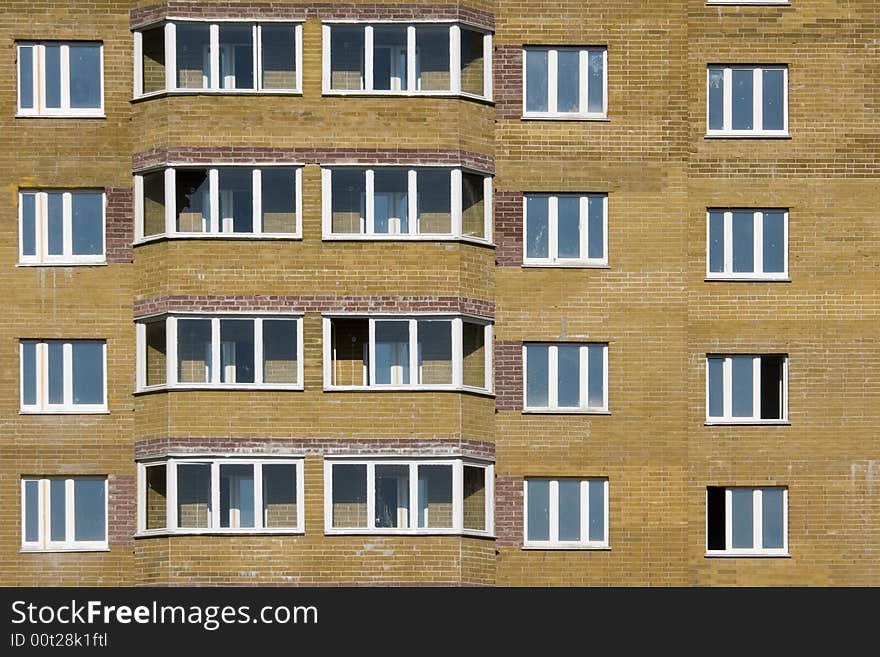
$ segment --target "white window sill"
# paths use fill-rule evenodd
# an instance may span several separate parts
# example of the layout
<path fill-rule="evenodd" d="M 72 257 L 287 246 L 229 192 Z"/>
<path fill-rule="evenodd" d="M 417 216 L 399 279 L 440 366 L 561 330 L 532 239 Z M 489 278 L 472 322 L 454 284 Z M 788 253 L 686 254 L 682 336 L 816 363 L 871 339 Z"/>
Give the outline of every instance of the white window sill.
<path fill-rule="evenodd" d="M 97 111 L 92 113 L 17 113 L 14 118 L 34 118 L 38 119 L 42 118 L 59 119 L 106 119 L 106 115 L 101 111 Z"/>
<path fill-rule="evenodd" d="M 791 558 L 791 554 L 787 552 L 770 552 L 742 551 L 707 551 L 704 555 L 705 558 L 739 558 L 743 557 L 754 558 Z"/>
<path fill-rule="evenodd" d="M 407 529 L 384 528 L 378 529 L 350 528 L 329 528 L 324 530 L 324 535 L 329 536 L 340 536 L 344 535 L 355 536 L 463 536 L 495 539 L 494 535 L 487 532 L 481 532 L 474 530 L 464 530 L 433 528 Z"/>
<path fill-rule="evenodd" d="M 244 391 L 248 390 L 253 391 L 287 391 L 300 392 L 304 390 L 304 386 L 297 384 L 288 384 L 290 385 L 276 384 L 271 385 L 263 384 L 195 384 L 183 383 L 185 384 L 161 385 L 152 386 L 134 390 L 133 394 L 137 395 L 158 392 L 185 391 Z"/>
<path fill-rule="evenodd" d="M 610 269 L 610 266 L 606 263 L 574 262 L 544 262 L 524 261 L 521 267 L 526 268 L 549 268 L 572 269 Z"/>
<path fill-rule="evenodd" d="M 740 420 L 734 419 L 717 419 L 713 420 L 707 420 L 703 426 L 789 426 L 792 424 L 787 420 L 778 420 L 744 419 Z"/>
<path fill-rule="evenodd" d="M 246 89 L 220 89 L 193 88 L 189 89 L 182 89 L 162 90 L 145 94 L 133 98 L 129 101 L 135 103 L 157 98 L 177 96 L 207 95 L 226 96 L 301 96 L 303 91 L 295 89 L 268 89 L 264 90 Z"/>
<path fill-rule="evenodd" d="M 57 553 L 71 553 L 94 552 L 107 552 L 111 551 L 107 545 L 99 547 L 88 547 L 44 548 L 38 548 L 22 547 L 18 552 L 22 554 L 34 554 Z"/>
<path fill-rule="evenodd" d="M 20 262 L 15 265 L 18 267 L 70 267 L 93 266 L 104 266 L 108 265 L 106 259 L 102 258 L 101 260 L 89 261 L 68 261 L 62 262 L 58 261 L 40 262 Z"/>
<path fill-rule="evenodd" d="M 373 386 L 324 386 L 323 392 L 367 392 L 371 393 L 380 392 L 434 392 L 471 393 L 483 396 L 494 397 L 494 392 L 484 389 L 462 386 L 461 387 L 449 386 L 442 387 L 436 386 L 411 386 L 389 385 L 377 385 Z"/>
<path fill-rule="evenodd" d="M 581 409 L 577 408 L 565 409 L 554 409 L 532 408 L 523 408 L 521 412 L 524 414 L 545 414 L 568 415 L 611 415 L 610 410 L 598 409 Z"/>
<path fill-rule="evenodd" d="M 361 234 L 326 234 L 322 236 L 322 241 L 371 241 L 380 242 L 385 241 L 404 242 L 408 241 L 453 242 L 461 242 L 493 247 L 496 245 L 488 240 L 463 236 L 454 236 L 450 234 L 418 234 L 414 235 L 406 234 L 369 235 Z"/>
<path fill-rule="evenodd" d="M 465 92 L 458 93 L 444 90 L 426 91 L 390 90 L 353 90 L 331 89 L 322 89 L 322 96 L 386 97 L 402 97 L 409 98 L 428 97 L 451 98 L 459 98 L 478 101 L 486 103 L 493 103 L 492 99 L 482 96 Z"/>
<path fill-rule="evenodd" d="M 710 282 L 791 282 L 791 278 L 786 275 L 776 276 L 739 275 L 730 275 L 714 274 L 705 277 L 703 281 Z"/>
<path fill-rule="evenodd" d="M 554 121 L 585 121 L 610 122 L 610 118 L 605 115 L 573 114 L 557 113 L 544 113 L 532 112 L 530 113 L 523 113 L 521 119 L 526 121 L 531 120 Z"/>
<path fill-rule="evenodd" d="M 20 409 L 20 415 L 89 415 L 108 414 L 111 412 L 106 408 L 101 409 L 49 409 L 45 410 L 29 409 Z"/>
<path fill-rule="evenodd" d="M 244 528 L 229 529 L 227 528 L 186 528 L 184 529 L 170 530 L 166 529 L 149 530 L 136 533 L 133 538 L 138 539 L 157 537 L 187 536 L 196 535 L 207 535 L 218 536 L 229 535 L 233 536 L 290 535 L 304 535 L 304 530 L 295 528 L 268 528 L 264 529 Z"/>
<path fill-rule="evenodd" d="M 787 132 L 768 132 L 746 131 L 740 132 L 707 132 L 704 139 L 791 139 L 791 135 Z"/>
<path fill-rule="evenodd" d="M 597 545 L 584 545 L 546 544 L 532 543 L 528 544 L 524 543 L 522 547 L 523 550 L 558 551 L 610 551 L 611 547 L 607 544 Z"/>
<path fill-rule="evenodd" d="M 301 241 L 302 237 L 301 233 L 258 234 L 252 233 L 177 233 L 169 235 L 165 234 L 155 235 L 136 239 L 133 243 L 133 246 L 137 246 L 167 240 L 197 239 L 214 240 L 238 240 L 261 241 L 277 241 L 282 240 L 297 241 Z"/>

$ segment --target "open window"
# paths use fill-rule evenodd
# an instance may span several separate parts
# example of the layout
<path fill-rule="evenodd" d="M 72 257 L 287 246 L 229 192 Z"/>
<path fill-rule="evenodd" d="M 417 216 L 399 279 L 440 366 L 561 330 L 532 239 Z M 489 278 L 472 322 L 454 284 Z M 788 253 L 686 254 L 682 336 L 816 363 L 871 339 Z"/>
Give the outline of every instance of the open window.
<path fill-rule="evenodd" d="M 707 359 L 707 421 L 711 423 L 783 423 L 788 420 L 787 383 L 788 358 L 784 355 L 709 355 Z"/>

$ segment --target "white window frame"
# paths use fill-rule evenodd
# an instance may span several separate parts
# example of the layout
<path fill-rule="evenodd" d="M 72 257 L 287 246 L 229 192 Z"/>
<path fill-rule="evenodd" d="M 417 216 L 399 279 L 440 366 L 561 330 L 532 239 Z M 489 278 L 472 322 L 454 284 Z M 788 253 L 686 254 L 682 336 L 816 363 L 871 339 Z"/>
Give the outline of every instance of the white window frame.
<path fill-rule="evenodd" d="M 34 116 L 64 118 L 104 118 L 105 94 L 104 55 L 104 46 L 103 41 L 84 40 L 80 41 L 16 41 L 16 78 L 18 82 L 16 89 L 17 117 L 29 117 Z M 70 73 L 69 48 L 73 46 L 88 45 L 97 46 L 99 50 L 100 83 L 101 93 L 100 105 L 96 108 L 74 108 L 70 106 Z M 45 48 L 48 44 L 60 46 L 60 108 L 49 108 L 45 106 L 46 92 L 46 79 Z M 21 108 L 20 86 L 25 82 L 20 79 L 20 53 L 23 48 L 33 48 L 33 77 L 32 84 L 34 108 Z"/>
<path fill-rule="evenodd" d="M 209 453 L 204 455 L 188 454 L 173 454 L 137 461 L 137 537 L 164 535 L 218 534 L 301 534 L 305 533 L 304 514 L 304 458 L 300 455 L 280 455 L 276 456 Z M 297 507 L 297 525 L 293 527 L 265 527 L 263 517 L 262 466 L 275 464 L 292 465 L 296 467 Z M 254 465 L 254 527 L 221 527 L 220 506 L 220 465 Z M 211 506 L 207 528 L 179 528 L 177 509 L 177 468 L 181 465 L 206 465 L 210 467 L 211 477 Z M 166 528 L 146 529 L 146 471 L 149 466 L 166 466 Z"/>
<path fill-rule="evenodd" d="M 522 119 L 587 120 L 606 120 L 608 103 L 608 47 L 595 45 L 597 46 L 555 46 L 551 47 L 531 46 L 523 46 L 522 53 Z M 575 112 L 558 112 L 557 107 L 558 63 L 558 51 L 575 51 L 579 53 L 579 110 Z M 544 51 L 548 53 L 547 89 L 548 88 L 547 111 L 535 111 L 527 109 L 527 70 L 526 59 L 528 51 Z M 603 50 L 603 107 L 601 112 L 589 112 L 587 108 L 589 95 L 588 89 L 589 79 L 588 70 L 590 50 Z"/>
<path fill-rule="evenodd" d="M 26 476 L 21 478 L 20 488 L 21 494 L 21 552 L 109 551 L 107 536 L 109 532 L 108 519 L 109 496 L 106 476 L 90 475 L 82 476 L 54 476 L 42 477 Z M 104 520 L 105 538 L 101 541 L 75 541 L 75 481 L 83 479 L 101 480 L 104 484 Z M 65 480 L 65 541 L 52 541 L 50 537 L 51 519 L 50 480 Z M 38 541 L 26 541 L 26 482 L 38 482 Z"/>
<path fill-rule="evenodd" d="M 136 319 L 137 367 L 136 392 L 182 389 L 246 390 L 251 389 L 300 391 L 304 389 L 303 378 L 303 314 L 299 312 L 290 313 L 240 312 L 219 312 L 211 313 L 176 311 Z M 212 383 L 178 382 L 177 349 L 177 321 L 190 319 L 211 321 L 212 345 Z M 297 383 L 265 383 L 261 381 L 263 372 L 262 353 L 263 340 L 262 321 L 281 320 L 295 322 L 297 329 Z M 220 322 L 224 320 L 252 321 L 254 325 L 254 383 L 224 383 L 220 381 L 221 343 Z M 146 386 L 146 324 L 164 322 L 166 341 L 166 383 Z"/>
<path fill-rule="evenodd" d="M 789 424 L 788 414 L 789 358 L 787 354 L 707 354 L 705 361 L 706 425 L 752 424 L 785 425 Z M 783 357 L 783 375 L 781 397 L 782 419 L 764 419 L 760 418 L 761 410 L 761 361 L 762 357 Z M 732 415 L 732 358 L 752 358 L 752 381 L 753 385 L 752 400 L 753 417 L 736 417 Z M 723 415 L 717 417 L 709 415 L 709 389 L 710 385 L 709 376 L 709 358 L 723 358 Z"/>
<path fill-rule="evenodd" d="M 101 189 L 80 188 L 71 190 L 42 189 L 20 189 L 18 197 L 19 207 L 19 265 L 25 266 L 34 265 L 46 266 L 59 265 L 85 265 L 106 264 L 106 220 L 107 202 L 105 190 Z M 78 193 L 100 193 L 102 198 L 102 254 L 78 255 L 72 253 L 73 246 L 72 213 L 72 197 Z M 63 210 L 63 255 L 48 255 L 48 193 L 61 193 Z M 35 255 L 25 255 L 23 251 L 24 239 L 24 195 L 35 195 Z"/>
<path fill-rule="evenodd" d="M 608 263 L 607 227 L 608 223 L 608 194 L 584 194 L 570 193 L 560 194 L 530 193 L 523 196 L 523 266 L 558 267 L 607 267 Z M 571 197 L 580 199 L 579 217 L 580 235 L 579 252 L 585 255 L 577 258 L 563 258 L 558 256 L 558 201 L 559 197 Z M 536 197 L 548 198 L 548 257 L 543 258 L 528 257 L 528 199 Z M 588 211 L 590 198 L 603 198 L 603 225 L 602 232 L 603 254 L 601 258 L 591 258 L 587 257 L 589 242 L 589 218 Z"/>
<path fill-rule="evenodd" d="M 160 23 L 155 23 L 137 28 L 133 33 L 134 65 L 134 76 L 133 95 L 135 99 L 153 97 L 165 94 L 193 94 L 210 93 L 235 94 L 302 95 L 302 20 L 278 19 L 262 19 L 258 21 L 237 19 L 204 19 L 192 18 L 180 19 L 170 17 Z M 221 88 L 220 83 L 220 61 L 219 26 L 229 24 L 252 27 L 254 89 Z M 202 88 L 177 88 L 176 27 L 180 23 L 209 24 L 210 42 L 208 56 L 211 75 L 206 86 Z M 296 88 L 262 88 L 262 29 L 263 25 L 288 25 L 294 28 L 295 36 L 295 46 Z M 163 89 L 147 93 L 143 93 L 143 32 L 158 27 L 164 28 L 165 56 L 165 84 Z"/>
<path fill-rule="evenodd" d="M 789 137 L 789 73 L 787 64 L 769 65 L 753 65 L 735 64 L 731 65 L 709 64 L 706 70 L 706 136 L 737 137 Z M 731 127 L 733 114 L 732 75 L 733 70 L 749 70 L 753 72 L 753 125 L 756 127 L 751 130 L 734 129 Z M 762 124 L 763 101 L 763 70 L 783 70 L 783 128 L 779 130 L 767 130 L 757 127 Z M 709 128 L 710 106 L 710 95 L 709 88 L 711 71 L 718 68 L 723 69 L 723 120 L 721 129 L 713 129 Z"/>
<path fill-rule="evenodd" d="M 176 164 L 165 167 L 139 170 L 134 175 L 135 245 L 161 239 L 258 239 L 262 240 L 279 239 L 283 240 L 302 239 L 302 164 L 267 163 L 258 165 L 224 164 L 194 165 L 190 164 Z M 221 232 L 221 223 L 219 215 L 219 169 L 236 169 L 251 170 L 253 178 L 252 194 L 254 232 Z M 294 232 L 286 233 L 262 232 L 262 171 L 272 169 L 294 170 L 295 180 L 295 219 L 296 223 Z M 203 232 L 178 231 L 176 227 L 177 207 L 176 183 L 177 171 L 204 170 L 208 173 L 210 206 L 210 230 Z M 165 231 L 157 234 L 144 235 L 144 176 L 148 174 L 164 172 L 165 204 Z"/>
<path fill-rule="evenodd" d="M 706 275 L 706 280 L 752 280 L 789 281 L 789 209 L 780 209 L 764 208 L 760 209 L 744 208 L 709 208 L 706 214 L 706 238 L 707 242 Z M 755 272 L 733 272 L 733 212 L 752 212 L 754 227 L 753 238 Z M 763 272 L 763 221 L 765 212 L 783 213 L 783 262 L 784 272 Z M 724 212 L 723 246 L 724 250 L 724 272 L 714 272 L 710 270 L 711 265 L 709 256 L 711 248 L 710 214 Z"/>
<path fill-rule="evenodd" d="M 739 556 L 760 557 L 790 557 L 789 550 L 788 532 L 789 526 L 788 487 L 780 486 L 753 487 L 747 486 L 724 487 L 725 497 L 725 546 L 732 546 L 733 525 L 732 494 L 735 489 L 746 490 L 751 490 L 753 495 L 753 548 L 735 548 L 727 547 L 722 550 L 713 550 L 708 548 L 709 523 L 708 510 L 708 487 L 706 494 L 707 505 L 706 524 L 707 547 L 705 557 L 735 557 Z M 765 489 L 781 489 L 783 493 L 782 503 L 783 537 L 783 548 L 763 548 L 763 513 L 762 494 Z"/>
<path fill-rule="evenodd" d="M 76 340 L 54 339 L 47 340 L 31 339 L 23 339 L 19 341 L 20 381 L 20 414 L 88 414 L 108 412 L 107 398 L 108 394 L 107 357 L 107 341 L 102 339 L 88 339 Z M 73 404 L 73 343 L 84 341 L 102 343 L 103 393 L 103 404 Z M 49 341 L 63 343 L 63 392 L 64 402 L 60 404 L 49 404 L 48 345 Z M 24 361 L 23 354 L 25 342 L 36 342 L 36 404 L 26 405 L 24 399 Z"/>
<path fill-rule="evenodd" d="M 322 239 L 326 241 L 397 241 L 401 240 L 422 241 L 438 241 L 449 240 L 473 242 L 480 244 L 492 244 L 493 236 L 493 176 L 485 172 L 440 164 L 426 164 L 419 167 L 333 164 L 322 166 Z M 408 233 L 376 233 L 373 226 L 374 204 L 374 181 L 376 171 L 403 171 L 407 172 L 407 189 L 409 228 Z M 332 171 L 339 169 L 357 169 L 365 171 L 365 202 L 364 233 L 332 233 Z M 418 233 L 418 172 L 439 169 L 450 170 L 451 218 L 451 233 Z M 484 238 L 466 235 L 462 231 L 462 204 L 463 172 L 483 177 L 484 219 Z"/>
<path fill-rule="evenodd" d="M 524 342 L 522 346 L 523 380 L 522 399 L 523 413 L 591 414 L 609 414 L 608 397 L 608 343 L 592 342 L 553 343 L 545 342 Z M 579 346 L 579 372 L 580 396 L 581 404 L 577 407 L 563 407 L 558 405 L 558 346 Z M 528 388 L 527 375 L 527 346 L 548 346 L 548 405 L 544 407 L 529 406 L 527 402 L 527 392 Z M 588 400 L 589 382 L 588 378 L 589 370 L 589 346 L 603 346 L 603 407 L 591 407 L 587 405 Z"/>
<path fill-rule="evenodd" d="M 333 20 L 322 24 L 322 95 L 436 96 L 456 96 L 488 101 L 492 101 L 492 37 L 492 33 L 485 28 L 462 22 L 436 20 L 414 21 L 385 21 Z M 407 90 L 375 90 L 373 76 L 373 30 L 375 26 L 398 26 L 406 28 L 407 40 L 406 52 L 407 66 Z M 449 27 L 449 40 L 450 90 L 416 90 L 416 27 L 431 27 Z M 364 65 L 364 75 L 359 90 L 331 88 L 331 35 L 333 26 L 360 26 L 364 28 L 364 50 L 361 54 Z M 463 91 L 461 87 L 461 28 L 483 34 L 484 79 L 484 95 Z"/>
<path fill-rule="evenodd" d="M 492 352 L 493 338 L 493 322 L 487 318 L 458 314 L 428 313 L 410 313 L 403 315 L 372 315 L 337 313 L 323 316 L 324 372 L 324 391 L 364 390 L 373 391 L 465 391 L 483 394 L 493 394 Z M 337 319 L 358 319 L 367 320 L 369 333 L 368 347 L 369 351 L 368 366 L 364 367 L 364 385 L 337 385 L 333 383 L 335 356 L 332 343 L 332 322 Z M 452 384 L 416 384 L 418 378 L 418 321 L 451 321 L 452 341 Z M 384 321 L 408 322 L 409 374 L 409 384 L 381 384 L 369 383 L 375 380 L 375 323 Z M 481 325 L 484 330 L 485 388 L 464 385 L 463 380 L 463 326 L 465 322 Z"/>
<path fill-rule="evenodd" d="M 543 550 L 556 549 L 609 549 L 609 479 L 605 477 L 526 477 L 523 481 L 523 549 L 539 549 Z M 558 539 L 559 479 L 575 480 L 580 483 L 580 522 L 581 538 L 576 541 L 563 541 Z M 549 481 L 549 540 L 528 540 L 528 514 L 529 506 L 528 487 L 529 481 L 544 480 Z M 590 481 L 602 481 L 604 485 L 604 541 L 589 541 L 589 485 Z"/>
<path fill-rule="evenodd" d="M 471 535 L 485 537 L 494 537 L 494 463 L 461 456 L 435 457 L 378 458 L 367 455 L 339 456 L 324 457 L 324 535 L 335 535 L 398 534 L 413 535 Z M 447 465 L 452 467 L 453 484 L 452 493 L 453 515 L 453 526 L 449 528 L 418 528 L 418 466 Z M 333 465 L 365 465 L 367 470 L 367 527 L 333 527 Z M 407 517 L 410 527 L 375 527 L 375 469 L 377 465 L 396 465 L 409 467 L 409 504 Z M 468 529 L 463 527 L 463 486 L 465 466 L 484 468 L 485 474 L 485 530 Z"/>

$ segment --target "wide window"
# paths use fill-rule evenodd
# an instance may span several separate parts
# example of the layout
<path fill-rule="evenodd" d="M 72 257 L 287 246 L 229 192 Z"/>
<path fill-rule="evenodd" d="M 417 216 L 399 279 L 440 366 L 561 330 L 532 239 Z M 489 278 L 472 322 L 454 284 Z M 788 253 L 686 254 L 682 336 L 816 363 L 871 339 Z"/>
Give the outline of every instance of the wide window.
<path fill-rule="evenodd" d="M 106 343 L 102 340 L 48 340 L 44 341 L 22 340 L 20 344 L 21 370 L 21 412 L 26 413 L 79 413 L 102 412 L 107 411 L 105 374 L 106 368 Z"/>
<path fill-rule="evenodd" d="M 303 489 L 302 460 L 286 458 L 169 458 L 145 461 L 138 464 L 138 530 L 140 534 L 225 532 L 234 533 L 297 533 L 303 530 Z"/>
<path fill-rule="evenodd" d="M 168 91 L 297 93 L 301 88 L 301 26 L 297 24 L 275 23 L 249 23 L 170 22 L 160 25 L 135 31 L 135 97 Z"/>
<path fill-rule="evenodd" d="M 710 65 L 707 70 L 707 101 L 708 109 L 707 126 L 709 135 L 752 136 L 786 136 L 788 132 L 787 66 L 734 66 Z"/>
<path fill-rule="evenodd" d="M 166 387 L 213 387 L 302 389 L 302 322 L 300 317 L 282 316 L 266 316 L 258 317 L 231 314 L 222 316 L 176 315 L 140 321 L 137 325 L 138 357 L 138 390 Z"/>
<path fill-rule="evenodd" d="M 22 550 L 28 551 L 83 550 L 107 550 L 107 482 L 106 477 L 25 477 L 21 479 Z"/>
<path fill-rule="evenodd" d="M 580 479 L 576 478 L 529 478 L 524 481 L 524 547 L 547 549 L 603 548 L 608 546 L 608 480 L 603 478 Z"/>
<path fill-rule="evenodd" d="M 72 42 L 47 41 L 38 43 L 30 42 L 17 43 L 18 65 L 18 112 L 19 116 L 92 117 L 103 117 L 103 44 L 96 42 Z"/>
<path fill-rule="evenodd" d="M 493 498 L 493 465 L 486 463 L 459 459 L 397 460 L 325 459 L 325 533 L 416 533 L 420 534 L 465 533 L 491 534 L 493 530 L 492 518 Z"/>
<path fill-rule="evenodd" d="M 492 326 L 485 320 L 452 316 L 429 316 L 414 318 L 398 316 L 378 317 L 334 317 L 324 319 L 325 355 L 324 385 L 326 389 L 339 389 L 369 387 L 379 389 L 472 389 L 486 391 L 491 389 L 491 362 Z"/>
<path fill-rule="evenodd" d="M 783 422 L 787 420 L 787 380 L 788 358 L 783 355 L 734 355 L 730 356 L 710 355 L 707 359 L 707 418 L 708 422 L 731 423 L 764 423 Z"/>
<path fill-rule="evenodd" d="M 417 95 L 450 94 L 491 98 L 491 64 L 492 34 L 474 28 L 453 24 L 428 24 L 383 23 L 374 25 L 354 24 L 324 24 L 324 93 L 356 93 Z"/>
<path fill-rule="evenodd" d="M 105 262 L 105 200 L 103 191 L 81 190 L 67 191 L 20 191 L 19 196 L 20 240 L 19 256 L 21 264 L 95 264 Z"/>
<path fill-rule="evenodd" d="M 584 412 L 606 412 L 608 407 L 607 392 L 607 344 L 599 343 L 527 343 L 523 347 L 524 387 L 524 411 L 573 413 Z"/>
<path fill-rule="evenodd" d="M 708 223 L 707 235 L 708 243 L 708 278 L 761 280 L 788 279 L 788 212 L 784 210 L 718 210 L 707 211 Z"/>
<path fill-rule="evenodd" d="M 527 194 L 524 199 L 524 264 L 550 266 L 601 266 L 607 264 L 606 238 L 607 228 L 607 194 L 578 195 L 574 194 L 557 195 Z"/>
<path fill-rule="evenodd" d="M 524 118 L 605 118 L 607 109 L 606 93 L 607 81 L 607 49 L 603 47 L 526 47 L 523 52 Z"/>
<path fill-rule="evenodd" d="M 300 237 L 301 215 L 301 167 L 253 167 L 229 166 L 225 167 L 204 167 L 170 168 L 143 172 L 135 175 L 135 215 L 136 239 L 140 241 L 160 237 L 295 238 Z"/>
<path fill-rule="evenodd" d="M 764 487 L 760 488 L 740 487 L 707 487 L 707 555 L 758 556 L 787 556 L 788 548 L 788 490 L 782 487 Z"/>

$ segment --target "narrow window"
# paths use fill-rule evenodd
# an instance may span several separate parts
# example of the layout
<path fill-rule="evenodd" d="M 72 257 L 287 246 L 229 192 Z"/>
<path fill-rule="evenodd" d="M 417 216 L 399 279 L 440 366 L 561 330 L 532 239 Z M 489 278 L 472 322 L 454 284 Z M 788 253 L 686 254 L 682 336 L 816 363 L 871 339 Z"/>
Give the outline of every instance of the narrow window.
<path fill-rule="evenodd" d="M 267 528 L 289 528 L 298 526 L 297 477 L 296 466 L 292 464 L 263 464 L 262 473 L 263 526 Z"/>
<path fill-rule="evenodd" d="M 218 169 L 220 233 L 254 233 L 253 205 L 253 175 L 251 170 L 239 168 Z"/>
<path fill-rule="evenodd" d="M 261 68 L 262 74 L 261 86 L 265 89 L 294 89 L 298 88 L 296 65 L 296 27 L 289 25 L 266 25 L 260 25 L 262 62 Z"/>
<path fill-rule="evenodd" d="M 165 53 L 165 26 L 160 26 L 142 31 L 141 42 L 142 53 L 141 64 L 141 78 L 142 92 L 146 94 L 165 90 L 166 85 L 165 68 L 166 64 Z"/>
<path fill-rule="evenodd" d="M 332 215 L 331 224 L 333 233 L 343 233 L 359 234 L 366 232 L 366 175 L 363 169 L 335 169 L 332 174 Z"/>
<path fill-rule="evenodd" d="M 220 85 L 221 89 L 255 89 L 254 32 L 251 25 L 221 25 L 219 27 L 219 53 Z"/>
<path fill-rule="evenodd" d="M 211 199 L 209 177 L 208 170 L 183 169 L 176 172 L 175 180 L 176 184 L 176 231 L 184 233 L 203 233 L 211 231 Z"/>
<path fill-rule="evenodd" d="M 450 64 L 450 45 L 449 28 L 444 26 L 416 26 L 416 69 L 417 91 L 451 91 Z"/>
<path fill-rule="evenodd" d="M 330 84 L 332 90 L 364 90 L 364 28 L 360 26 L 336 26 L 332 27 L 331 32 L 330 59 Z"/>
<path fill-rule="evenodd" d="M 210 26 L 206 24 L 176 24 L 176 60 L 177 64 L 176 79 L 177 89 L 208 89 L 214 86 L 211 79 L 210 48 Z"/>
<path fill-rule="evenodd" d="M 254 466 L 250 464 L 220 464 L 219 471 L 220 526 L 224 528 L 251 528 L 255 527 L 254 490 Z"/>
<path fill-rule="evenodd" d="M 486 531 L 486 472 L 485 468 L 465 465 L 463 469 L 463 516 L 464 528 L 479 531 Z"/>
<path fill-rule="evenodd" d="M 479 96 L 484 96 L 485 83 L 484 78 L 485 72 L 484 49 L 484 34 L 477 31 L 461 28 L 460 35 L 461 54 L 460 59 L 461 70 L 460 75 L 462 92 L 473 94 Z"/>
<path fill-rule="evenodd" d="M 211 466 L 207 464 L 186 464 L 180 463 L 177 467 L 177 523 L 180 528 L 209 528 L 212 522 L 211 493 Z"/>
<path fill-rule="evenodd" d="M 164 464 L 146 467 L 146 519 L 145 528 L 149 530 L 154 529 L 165 529 L 167 525 L 167 483 L 166 466 Z"/>
<path fill-rule="evenodd" d="M 332 476 L 332 508 L 333 527 L 350 528 L 367 528 L 367 466 L 362 464 L 334 464 Z"/>

